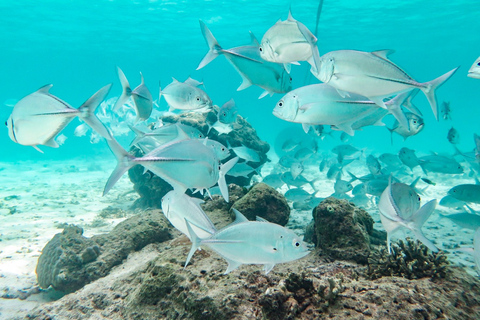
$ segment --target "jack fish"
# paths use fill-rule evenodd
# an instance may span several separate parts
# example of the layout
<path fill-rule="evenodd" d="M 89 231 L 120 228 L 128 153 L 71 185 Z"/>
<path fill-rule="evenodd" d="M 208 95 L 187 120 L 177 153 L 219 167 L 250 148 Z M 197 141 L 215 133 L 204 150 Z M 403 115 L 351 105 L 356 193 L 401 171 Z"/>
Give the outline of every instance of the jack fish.
<path fill-rule="evenodd" d="M 43 153 L 37 146 L 44 145 L 56 148 L 60 147 L 54 138 L 77 116 L 99 134 L 103 137 L 108 140 L 112 138 L 108 130 L 95 115 L 95 111 L 98 106 L 106 97 L 111 87 L 111 84 L 105 86 L 98 91 L 93 95 L 77 109 L 74 108 L 64 101 L 49 93 L 50 88 L 54 85 L 49 84 L 30 94 L 23 98 L 15 104 L 11 114 L 5 124 L 8 129 L 8 133 L 11 140 L 22 145 L 31 146 Z"/>
<path fill-rule="evenodd" d="M 480 79 L 480 57 L 478 58 L 477 58 L 469 70 L 467 76 L 471 78 Z"/>
<path fill-rule="evenodd" d="M 160 88 L 159 100 L 163 96 L 170 108 L 169 111 L 175 110 L 175 109 L 192 111 L 193 110 L 201 112 L 206 111 L 212 108 L 212 101 L 205 91 L 197 87 L 203 84 L 189 77 L 185 82 L 180 82 L 173 78 L 173 82 L 163 89 Z"/>
<path fill-rule="evenodd" d="M 186 261 L 185 267 L 187 266 L 192 256 L 199 247 L 205 245 L 215 251 L 227 261 L 228 267 L 224 274 L 227 274 L 236 269 L 243 264 L 263 264 L 265 274 L 268 274 L 273 268 L 275 264 L 288 262 L 296 260 L 306 256 L 309 252 L 307 247 L 300 238 L 293 231 L 281 226 L 262 219 L 258 221 L 250 221 L 238 211 L 233 209 L 237 219 L 231 224 L 220 230 L 211 236 L 205 239 L 200 239 L 195 233 L 188 221 L 187 223 L 192 241 L 192 246 Z"/>

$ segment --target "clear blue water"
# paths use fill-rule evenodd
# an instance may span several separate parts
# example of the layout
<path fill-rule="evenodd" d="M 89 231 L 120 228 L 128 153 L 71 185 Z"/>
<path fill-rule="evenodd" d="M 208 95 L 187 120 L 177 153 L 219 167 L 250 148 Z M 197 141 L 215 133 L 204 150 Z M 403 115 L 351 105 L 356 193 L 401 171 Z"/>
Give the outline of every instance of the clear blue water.
<path fill-rule="evenodd" d="M 139 82 L 139 71 L 143 72 L 148 86 L 155 97 L 158 93 L 158 82 L 167 85 L 173 76 L 182 81 L 189 76 L 204 81 L 208 93 L 216 105 L 221 104 L 233 97 L 239 107 L 239 112 L 253 124 L 261 138 L 273 143 L 278 132 L 291 124 L 275 118 L 271 112 L 280 95 L 257 100 L 262 90 L 254 87 L 236 92 L 242 80 L 222 56 L 200 71 L 194 71 L 208 49 L 199 28 L 199 18 L 205 21 L 223 47 L 227 48 L 249 43 L 249 29 L 260 39 L 265 31 L 279 19 L 285 20 L 290 6 L 295 17 L 314 31 L 318 1 L 153 1 L 25 1 L 0 1 L 2 39 L 0 43 L 0 102 L 13 98 L 19 99 L 48 83 L 54 84 L 51 92 L 76 107 L 106 83 L 115 83 L 108 97 L 118 96 L 121 90 L 114 66 L 121 66 L 133 86 Z M 436 122 L 424 96 L 420 93 L 414 102 L 424 112 L 426 125 L 422 133 L 403 142 L 397 135 L 394 146 L 390 146 L 390 135 L 385 128 L 372 127 L 356 134 L 352 144 L 361 147 L 368 147 L 378 152 L 396 151 L 403 146 L 426 151 L 453 151 L 446 139 L 448 129 L 453 125 L 460 131 L 461 139 L 460 149 L 473 149 L 473 132 L 480 133 L 478 122 L 480 118 L 479 97 L 480 80 L 467 78 L 466 74 L 472 63 L 480 54 L 480 24 L 478 2 L 473 0 L 455 1 L 407 1 L 403 0 L 381 1 L 325 0 L 319 26 L 318 43 L 320 53 L 341 49 L 354 49 L 368 51 L 387 48 L 397 50 L 391 58 L 419 81 L 428 81 L 458 66 L 462 67 L 438 92 L 438 101 L 451 100 L 453 122 Z M 56 159 L 95 155 L 112 156 L 103 143 L 91 145 L 87 138 L 73 137 L 73 129 L 80 123 L 76 119 L 63 133 L 69 138 L 60 149 L 42 147 L 46 154 L 40 154 L 32 148 L 14 144 L 8 137 L 6 127 L 0 135 L 1 160 L 42 159 Z M 304 65 L 293 69 L 294 88 L 304 85 L 308 67 Z M 12 109 L 1 105 L 0 120 L 5 121 Z M 167 108 L 163 100 L 162 107 Z"/>

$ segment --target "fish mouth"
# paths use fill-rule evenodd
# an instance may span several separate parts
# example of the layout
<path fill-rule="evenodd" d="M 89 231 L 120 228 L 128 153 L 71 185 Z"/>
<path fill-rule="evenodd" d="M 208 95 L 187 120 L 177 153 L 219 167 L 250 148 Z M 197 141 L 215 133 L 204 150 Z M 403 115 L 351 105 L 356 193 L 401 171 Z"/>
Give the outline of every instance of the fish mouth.
<path fill-rule="evenodd" d="M 471 78 L 480 79 L 480 74 L 476 72 L 468 72 L 467 76 Z"/>

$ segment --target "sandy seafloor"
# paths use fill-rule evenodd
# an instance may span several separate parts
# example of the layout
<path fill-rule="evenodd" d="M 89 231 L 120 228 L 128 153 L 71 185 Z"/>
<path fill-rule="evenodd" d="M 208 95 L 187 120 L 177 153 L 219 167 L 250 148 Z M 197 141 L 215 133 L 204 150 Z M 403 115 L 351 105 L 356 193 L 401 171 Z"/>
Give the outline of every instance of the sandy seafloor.
<path fill-rule="evenodd" d="M 47 292 L 36 289 L 35 267 L 42 248 L 57 233 L 62 232 L 62 223 L 75 224 L 83 227 L 85 236 L 89 237 L 96 234 L 106 233 L 122 220 L 136 213 L 129 209 L 138 195 L 132 192 L 132 185 L 126 173 L 122 178 L 106 196 L 102 197 L 103 186 L 115 164 L 113 159 L 95 160 L 80 159 L 65 161 L 43 161 L 12 163 L 0 163 L 0 180 L 2 184 L 0 191 L 0 319 L 7 319 L 15 315 L 19 316 L 38 305 L 52 300 Z M 451 213 L 455 211 L 438 206 L 436 210 L 425 224 L 423 230 L 426 236 L 447 253 L 451 263 L 463 266 L 467 272 L 476 275 L 473 257 L 468 253 L 457 251 L 457 247 L 472 247 L 473 230 L 462 229 L 449 220 L 440 218 L 439 213 Z M 472 183 L 472 178 L 430 173 L 428 177 L 437 183 L 436 186 L 428 186 L 422 197 L 422 205 L 431 199 L 441 199 L 453 185 L 464 183 Z M 333 193 L 333 181 L 326 178 L 326 172 L 318 173 L 318 161 L 316 165 L 307 166 L 304 174 L 307 179 L 320 178 L 315 184 L 318 197 L 326 197 Z M 298 211 L 292 210 L 288 226 L 298 233 L 303 233 L 304 226 L 312 220 L 312 211 Z M 104 219 L 97 216 L 101 211 L 110 206 L 126 210 L 126 217 L 117 219 Z M 383 230 L 376 205 L 371 202 L 366 209 L 372 216 L 375 221 L 375 228 Z M 347 168 L 356 174 L 367 174 L 364 160 L 354 162 Z M 262 176 L 276 170 L 277 155 L 268 154 L 272 160 L 262 168 Z M 18 296 L 19 290 L 25 292 L 33 290 L 34 294 L 23 300 L 14 297 Z M 415 167 L 414 175 L 421 174 L 420 169 Z M 287 187 L 283 186 L 279 191 L 283 193 L 287 191 Z M 419 188 L 423 188 L 427 185 L 420 181 Z M 251 181 L 259 181 L 258 175 Z M 309 186 L 306 191 L 314 192 Z M 402 181 L 408 184 L 412 181 Z M 402 236 L 401 231 L 397 236 Z"/>

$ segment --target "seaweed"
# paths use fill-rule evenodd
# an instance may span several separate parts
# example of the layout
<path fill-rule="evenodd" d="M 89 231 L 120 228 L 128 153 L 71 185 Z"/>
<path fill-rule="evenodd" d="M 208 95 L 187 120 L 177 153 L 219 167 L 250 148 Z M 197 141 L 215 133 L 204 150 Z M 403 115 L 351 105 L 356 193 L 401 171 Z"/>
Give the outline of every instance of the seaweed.
<path fill-rule="evenodd" d="M 429 277 L 433 279 L 445 278 L 449 271 L 448 267 L 449 263 L 446 256 L 442 251 L 436 252 L 429 252 L 428 248 L 420 242 L 407 238 L 405 242 L 401 240 L 396 244 L 392 244 L 392 255 L 386 249 L 382 249 L 379 255 L 373 256 L 369 259 L 368 267 L 366 275 L 369 280 L 377 279 L 386 276 L 397 276 L 409 279 L 417 279 Z"/>

